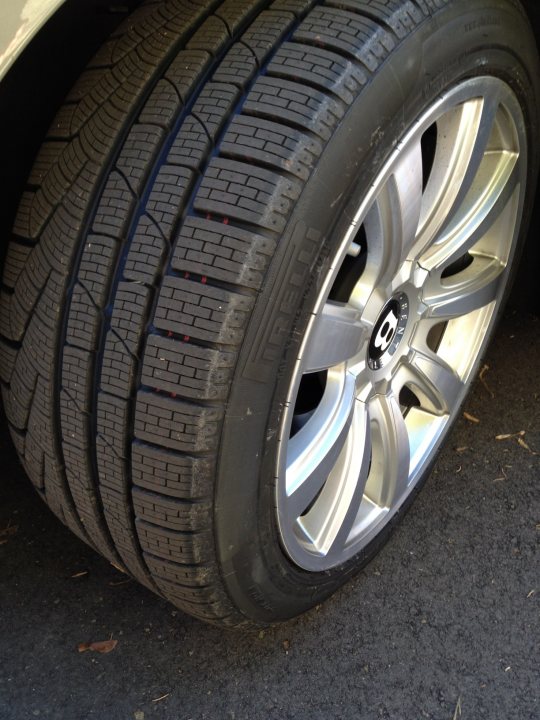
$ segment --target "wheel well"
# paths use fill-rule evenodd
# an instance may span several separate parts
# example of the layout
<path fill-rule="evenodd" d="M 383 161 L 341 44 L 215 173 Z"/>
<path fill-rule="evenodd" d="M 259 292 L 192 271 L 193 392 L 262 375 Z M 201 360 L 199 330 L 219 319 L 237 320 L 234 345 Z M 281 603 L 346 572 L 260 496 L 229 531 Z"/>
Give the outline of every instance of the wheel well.
<path fill-rule="evenodd" d="M 134 7 L 139 4 L 140 0 L 123 0 L 115 3 L 102 0 L 67 0 L 41 29 L 19 57 L 0 84 L 0 124 L 2 199 L 0 206 L 0 264 L 1 267 L 18 202 L 33 162 L 45 134 L 63 100 L 91 57 L 115 28 Z"/>

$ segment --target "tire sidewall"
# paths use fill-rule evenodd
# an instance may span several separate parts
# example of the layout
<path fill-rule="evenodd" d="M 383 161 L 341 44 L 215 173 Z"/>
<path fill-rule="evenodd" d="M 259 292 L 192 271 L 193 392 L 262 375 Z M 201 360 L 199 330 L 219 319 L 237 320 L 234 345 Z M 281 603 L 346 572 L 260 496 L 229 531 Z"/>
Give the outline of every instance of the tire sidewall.
<path fill-rule="evenodd" d="M 410 34 L 380 67 L 347 112 L 324 151 L 295 208 L 277 250 L 253 312 L 234 377 L 226 414 L 217 469 L 215 515 L 217 551 L 223 578 L 234 603 L 251 621 L 268 622 L 294 616 L 326 598 L 375 554 L 428 475 L 429 467 L 413 492 L 383 531 L 358 555 L 340 567 L 321 573 L 304 572 L 290 561 L 282 549 L 277 525 L 275 481 L 279 428 L 299 346 L 331 260 L 348 225 L 349 205 L 353 213 L 399 139 L 440 95 L 468 78 L 484 75 L 500 77 L 512 87 L 525 113 L 530 150 L 529 177 L 524 216 L 529 213 L 534 191 L 538 151 L 533 144 L 538 134 L 538 110 L 532 103 L 538 96 L 535 44 L 523 15 L 510 0 L 462 0 L 453 2 Z"/>

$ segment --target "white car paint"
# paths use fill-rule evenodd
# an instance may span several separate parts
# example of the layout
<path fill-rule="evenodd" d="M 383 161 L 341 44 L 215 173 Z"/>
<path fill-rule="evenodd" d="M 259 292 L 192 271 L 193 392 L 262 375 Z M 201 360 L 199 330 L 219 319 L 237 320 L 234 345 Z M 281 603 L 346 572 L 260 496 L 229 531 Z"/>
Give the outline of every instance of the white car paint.
<path fill-rule="evenodd" d="M 19 54 L 37 32 L 63 3 L 65 0 L 3 0 L 0 9 L 0 79 L 4 76 Z"/>

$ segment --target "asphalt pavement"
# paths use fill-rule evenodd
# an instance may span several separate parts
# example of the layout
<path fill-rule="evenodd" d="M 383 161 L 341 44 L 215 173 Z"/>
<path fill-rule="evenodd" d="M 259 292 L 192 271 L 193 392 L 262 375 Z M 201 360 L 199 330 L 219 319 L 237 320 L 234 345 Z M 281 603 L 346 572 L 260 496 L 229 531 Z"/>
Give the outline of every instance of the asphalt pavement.
<path fill-rule="evenodd" d="M 538 720 L 540 716 L 540 455 L 540 371 L 540 319 L 512 314 L 504 320 L 465 408 L 426 486 L 382 552 L 361 574 L 322 606 L 293 621 L 263 632 L 247 634 L 216 629 L 189 618 L 129 579 L 89 549 L 57 521 L 31 489 L 4 431 L 0 437 L 0 720 L 52 719 L 164 720 L 373 720 L 381 718 L 395 720 Z M 110 653 L 78 652 L 78 644 L 113 639 L 119 641 Z"/>

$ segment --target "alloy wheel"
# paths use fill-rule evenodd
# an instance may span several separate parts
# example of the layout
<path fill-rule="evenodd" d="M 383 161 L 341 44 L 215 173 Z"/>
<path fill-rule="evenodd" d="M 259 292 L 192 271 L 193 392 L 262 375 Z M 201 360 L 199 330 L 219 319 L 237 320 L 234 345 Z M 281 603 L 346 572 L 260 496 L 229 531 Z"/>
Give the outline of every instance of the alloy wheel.
<path fill-rule="evenodd" d="M 301 345 L 282 420 L 276 475 L 277 513 L 282 545 L 292 561 L 304 570 L 323 571 L 336 567 L 358 553 L 382 530 L 426 472 L 463 401 L 493 325 L 505 289 L 521 219 L 527 167 L 526 140 L 522 112 L 514 93 L 501 79 L 482 77 L 465 81 L 435 102 L 401 139 L 354 215 L 332 262 Z"/>

